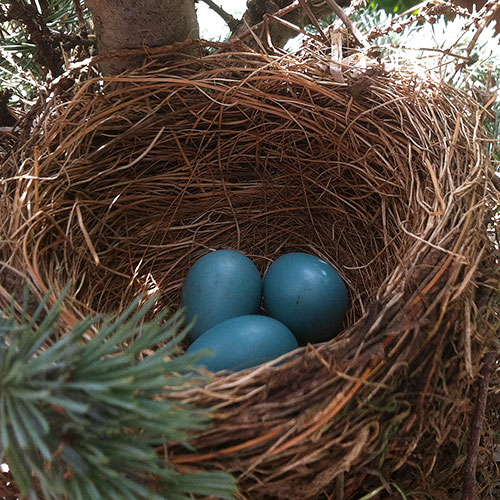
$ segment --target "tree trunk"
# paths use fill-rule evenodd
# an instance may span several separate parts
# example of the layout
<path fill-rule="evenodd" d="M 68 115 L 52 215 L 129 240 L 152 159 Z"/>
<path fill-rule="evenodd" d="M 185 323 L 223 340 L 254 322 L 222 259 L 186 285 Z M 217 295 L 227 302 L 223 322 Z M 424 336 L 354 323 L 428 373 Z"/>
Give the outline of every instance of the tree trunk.
<path fill-rule="evenodd" d="M 160 46 L 199 37 L 199 31 L 195 8 L 193 0 L 84 0 L 92 14 L 99 52 L 101 54 L 124 49 L 135 49 L 147 46 Z M 118 74 L 124 71 L 141 65 L 143 59 L 136 57 L 116 58 L 104 61 L 101 65 L 102 71 L 106 74 Z"/>

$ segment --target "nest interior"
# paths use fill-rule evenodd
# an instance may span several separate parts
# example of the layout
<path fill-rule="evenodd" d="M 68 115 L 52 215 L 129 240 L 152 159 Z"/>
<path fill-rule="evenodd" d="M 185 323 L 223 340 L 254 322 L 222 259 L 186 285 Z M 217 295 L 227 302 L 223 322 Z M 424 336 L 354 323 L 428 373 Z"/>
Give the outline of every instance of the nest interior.
<path fill-rule="evenodd" d="M 367 70 L 352 66 L 344 71 L 345 83 L 331 81 L 328 57 L 318 49 L 291 55 L 272 56 L 231 50 L 207 54 L 201 46 L 199 56 L 185 57 L 167 66 L 154 60 L 143 69 L 120 77 L 90 78 L 69 88 L 56 85 L 39 115 L 30 140 L 3 165 L 17 175 L 4 186 L 3 208 L 12 215 L 1 224 L 5 242 L 2 259 L 9 268 L 26 274 L 42 293 L 50 288 L 60 293 L 71 279 L 67 318 L 69 322 L 91 312 L 121 311 L 138 293 L 160 292 L 158 307 L 178 308 L 182 282 L 194 260 L 212 249 L 234 248 L 251 257 L 263 274 L 274 259 L 289 251 L 305 251 L 319 256 L 339 269 L 349 288 L 350 306 L 343 333 L 328 343 L 300 348 L 298 356 L 278 367 L 265 366 L 229 376 L 216 376 L 208 388 L 194 388 L 174 396 L 216 409 L 213 428 L 194 437 L 195 453 L 172 447 L 168 458 L 183 469 L 223 469 L 239 476 L 243 498 L 357 498 L 390 479 L 407 488 L 433 492 L 434 498 L 450 498 L 463 464 L 462 438 L 469 423 L 473 381 L 492 332 L 485 312 L 474 304 L 481 263 L 490 255 L 484 220 L 491 200 L 488 153 L 481 144 L 482 106 L 446 84 L 418 75 L 411 67 L 388 71 L 378 64 Z"/>

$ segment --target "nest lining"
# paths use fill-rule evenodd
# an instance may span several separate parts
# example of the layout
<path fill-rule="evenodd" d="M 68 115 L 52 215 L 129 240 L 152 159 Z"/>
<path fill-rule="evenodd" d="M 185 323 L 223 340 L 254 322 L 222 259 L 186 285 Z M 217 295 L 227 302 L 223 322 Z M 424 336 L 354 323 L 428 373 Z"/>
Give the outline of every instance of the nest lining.
<path fill-rule="evenodd" d="M 305 50 L 301 55 L 273 56 L 232 51 L 185 59 L 171 68 L 156 63 L 123 77 L 91 79 L 53 96 L 26 146 L 10 159 L 21 176 L 4 203 L 14 216 L 3 228 L 10 242 L 4 261 L 27 272 L 41 293 L 52 287 L 58 293 L 72 280 L 67 316 L 69 323 L 91 311 L 120 311 L 139 293 L 160 292 L 159 307 L 178 307 L 180 287 L 191 264 L 210 249 L 235 248 L 252 258 L 263 274 L 276 257 L 291 250 L 314 253 L 337 267 L 348 285 L 351 301 L 344 333 L 329 343 L 306 347 L 281 367 L 264 366 L 228 377 L 216 377 L 210 386 L 171 396 L 216 408 L 214 428 L 193 439 L 198 452 L 186 454 L 180 447 L 169 450 L 169 459 L 185 470 L 219 468 L 239 475 L 243 498 L 314 498 L 321 494 L 353 499 L 383 481 L 378 475 L 394 476 L 405 485 L 448 495 L 457 482 L 449 480 L 459 465 L 443 459 L 450 447 L 457 450 L 469 417 L 470 377 L 475 374 L 492 329 L 482 328 L 473 297 L 481 260 L 489 253 L 484 221 L 490 195 L 488 154 L 480 145 L 481 106 L 451 87 L 417 77 L 410 67 L 386 74 L 381 67 L 372 72 L 346 71 L 347 84 L 333 83 L 321 64 Z"/>

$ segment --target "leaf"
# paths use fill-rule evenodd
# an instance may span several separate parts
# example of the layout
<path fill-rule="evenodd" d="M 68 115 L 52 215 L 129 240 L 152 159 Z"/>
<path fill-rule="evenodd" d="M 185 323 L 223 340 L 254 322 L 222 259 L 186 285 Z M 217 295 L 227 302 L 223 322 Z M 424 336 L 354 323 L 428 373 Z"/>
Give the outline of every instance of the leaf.
<path fill-rule="evenodd" d="M 26 496 L 30 493 L 31 487 L 31 478 L 28 469 L 23 461 L 22 457 L 18 451 L 16 447 L 10 447 L 5 454 L 6 459 L 9 465 L 10 471 L 12 474 L 21 493 Z"/>
<path fill-rule="evenodd" d="M 41 428 L 42 435 L 46 435 L 49 433 L 50 427 L 48 422 L 44 415 L 36 408 L 35 404 L 32 404 L 31 401 L 27 403 L 25 401 L 21 401 L 21 403 L 27 406 L 37 424 Z"/>
<path fill-rule="evenodd" d="M 88 411 L 89 405 L 87 404 L 80 403 L 76 401 L 72 400 L 67 397 L 61 397 L 51 396 L 46 398 L 46 402 L 58 407 L 77 413 L 85 413 Z"/>
<path fill-rule="evenodd" d="M 65 443 L 62 448 L 61 456 L 71 467 L 72 471 L 76 474 L 82 475 L 86 475 L 89 473 L 89 469 L 88 465 L 77 450 Z"/>
<path fill-rule="evenodd" d="M 143 320 L 155 303 L 151 299 L 141 308 L 138 299 L 115 320 L 109 315 L 99 327 L 98 317 L 87 317 L 56 341 L 50 333 L 60 329 L 58 324 L 62 301 L 47 313 L 38 331 L 35 323 L 26 323 L 27 315 L 21 314 L 21 322 L 15 321 L 16 313 L 14 307 L 1 316 L 0 352 L 12 360 L 0 366 L 3 376 L 0 388 L 0 449 L 17 459 L 17 473 L 28 495 L 32 473 L 47 499 L 124 499 L 165 500 L 183 496 L 189 492 L 200 494 L 220 493 L 220 498 L 227 498 L 235 483 L 229 475 L 186 476 L 178 472 L 164 459 L 160 460 L 154 448 L 160 443 L 187 441 L 191 431 L 205 427 L 209 422 L 209 409 L 200 409 L 180 401 L 169 401 L 167 392 L 209 379 L 190 375 L 193 371 L 190 356 L 178 356 L 175 350 L 183 320 L 182 312 L 175 314 L 165 321 L 167 312 L 163 312 L 150 322 Z M 152 480 L 172 492 L 172 496 L 159 494 L 146 487 Z M 83 337 L 90 327 L 98 328 L 98 332 L 90 342 Z M 154 348 L 154 354 L 146 357 L 138 356 L 143 348 Z"/>
<path fill-rule="evenodd" d="M 237 488 L 236 481 L 229 474 L 221 473 L 207 473 L 187 474 L 177 478 L 173 487 L 168 493 L 185 493 L 194 494 L 211 495 L 221 499 L 230 500 L 235 499 L 235 493 Z"/>
<path fill-rule="evenodd" d="M 37 390 L 28 388 L 18 387 L 11 388 L 11 393 L 17 398 L 30 401 L 43 400 L 49 395 L 49 390 Z"/>
<path fill-rule="evenodd" d="M 23 407 L 22 401 L 20 401 L 17 406 L 17 410 L 20 418 L 22 422 L 27 435 L 32 440 L 34 444 L 38 449 L 43 457 L 44 457 L 49 463 L 52 457 L 51 453 L 49 449 L 43 440 L 40 433 L 36 430 L 39 425 L 37 425 L 36 419 L 26 406 Z"/>
<path fill-rule="evenodd" d="M 70 347 L 73 340 L 69 334 L 59 340 L 44 351 L 43 351 L 36 357 L 31 359 L 28 363 L 26 369 L 27 375 L 31 376 L 39 374 L 39 372 L 52 368 L 62 357 L 64 364 L 64 359 L 68 360 L 71 353 L 67 347 Z M 79 346 L 73 346 L 73 351 L 79 350 Z M 62 353 L 66 349 L 65 356 Z"/>
<path fill-rule="evenodd" d="M 11 426 L 13 430 L 14 435 L 20 448 L 25 449 L 28 445 L 28 440 L 20 418 L 19 418 L 12 402 L 12 398 L 7 394 L 5 398 L 6 407 L 7 413 L 7 419 Z"/>

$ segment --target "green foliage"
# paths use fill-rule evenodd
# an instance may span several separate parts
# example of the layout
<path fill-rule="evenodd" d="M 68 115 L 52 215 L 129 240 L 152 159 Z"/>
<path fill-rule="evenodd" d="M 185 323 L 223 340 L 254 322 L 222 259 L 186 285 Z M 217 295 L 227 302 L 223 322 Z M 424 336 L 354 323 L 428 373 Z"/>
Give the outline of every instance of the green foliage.
<path fill-rule="evenodd" d="M 168 401 L 168 392 L 181 389 L 195 380 L 191 365 L 200 355 L 177 356 L 177 345 L 186 334 L 181 311 L 167 319 L 167 312 L 158 313 L 154 321 L 145 322 L 144 318 L 154 305 L 154 297 L 141 307 L 139 297 L 118 317 L 88 317 L 57 340 L 55 332 L 59 325 L 64 294 L 46 315 L 42 317 L 48 295 L 30 319 L 27 313 L 28 297 L 26 293 L 22 318 L 17 320 L 13 308 L 0 314 L 0 457 L 6 460 L 22 493 L 32 499 L 37 498 L 34 486 L 35 478 L 46 499 L 94 500 L 121 499 L 176 500 L 187 499 L 190 494 L 210 495 L 227 499 L 233 498 L 236 483 L 230 475 L 222 473 L 180 474 L 165 460 L 158 456 L 154 448 L 171 442 L 188 442 L 189 432 L 209 425 L 206 412 L 179 401 Z M 98 327 L 98 332 L 90 339 L 87 335 L 92 327 Z M 140 354 L 148 348 L 154 352 L 141 359 Z"/>

